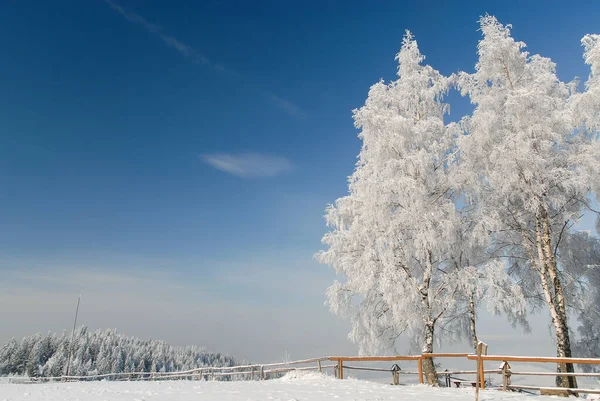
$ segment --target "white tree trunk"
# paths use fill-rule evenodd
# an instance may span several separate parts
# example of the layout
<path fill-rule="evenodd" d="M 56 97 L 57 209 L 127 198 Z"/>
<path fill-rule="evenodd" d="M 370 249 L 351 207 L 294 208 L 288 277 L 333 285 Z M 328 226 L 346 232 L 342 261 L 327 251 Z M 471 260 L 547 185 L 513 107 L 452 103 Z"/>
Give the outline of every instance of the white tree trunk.
<path fill-rule="evenodd" d="M 469 294 L 469 310 L 470 324 L 470 328 L 473 344 L 474 349 L 476 352 L 477 348 L 478 340 L 476 332 L 476 314 L 474 297 L 474 293 Z"/>
<path fill-rule="evenodd" d="M 433 353 L 433 349 L 435 324 L 435 320 L 432 316 L 431 305 L 429 301 L 429 291 L 431 283 L 431 276 L 433 269 L 431 258 L 431 252 L 429 252 L 423 278 L 423 283 L 420 288 L 421 300 L 423 309 L 424 329 L 424 343 L 422 351 L 424 353 Z M 439 386 L 437 375 L 433 358 L 423 358 L 423 370 L 427 384 L 434 386 Z"/>
<path fill-rule="evenodd" d="M 437 374 L 433 358 L 423 358 L 423 369 L 425 377 L 426 383 L 436 387 L 440 385 L 437 378 Z M 425 343 L 423 349 L 423 353 L 433 353 L 433 345 L 435 322 L 430 320 L 425 323 L 425 328 L 424 337 Z"/>
<path fill-rule="evenodd" d="M 551 316 L 556 333 L 557 357 L 570 357 L 572 356 L 564 293 L 551 243 L 551 238 L 547 212 L 542 208 L 536 224 L 536 241 L 538 257 L 538 264 L 537 268 Z M 556 376 L 556 382 L 557 386 L 572 388 L 577 388 L 577 382 L 575 377 Z M 563 373 L 574 372 L 574 368 L 573 364 L 559 363 L 556 370 Z"/>

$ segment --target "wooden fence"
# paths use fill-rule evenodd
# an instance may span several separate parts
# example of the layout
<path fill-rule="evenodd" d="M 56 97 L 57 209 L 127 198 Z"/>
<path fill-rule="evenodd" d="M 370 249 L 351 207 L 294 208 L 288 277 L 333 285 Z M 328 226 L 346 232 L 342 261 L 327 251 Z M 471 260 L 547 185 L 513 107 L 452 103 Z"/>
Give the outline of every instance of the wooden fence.
<path fill-rule="evenodd" d="M 394 373 L 394 382 L 397 382 L 396 378 L 398 374 L 418 374 L 419 384 L 424 382 L 422 366 L 422 360 L 426 358 L 466 358 L 473 361 L 477 361 L 477 370 L 438 371 L 438 377 L 445 377 L 446 386 L 451 387 L 453 383 L 457 388 L 466 382 L 474 387 L 485 389 L 486 385 L 485 374 L 499 374 L 502 378 L 502 390 L 509 391 L 535 390 L 550 395 L 565 395 L 581 393 L 591 393 L 600 394 L 600 388 L 588 388 L 568 389 L 556 387 L 549 387 L 511 384 L 511 377 L 518 376 L 563 376 L 600 377 L 600 373 L 591 373 L 577 372 L 571 373 L 545 372 L 526 372 L 512 371 L 509 362 L 548 363 L 567 363 L 593 365 L 600 365 L 600 358 L 568 358 L 490 355 L 481 355 L 461 353 L 425 353 L 420 355 L 406 356 L 364 357 L 347 357 L 339 356 L 329 357 L 330 361 L 336 362 L 336 376 L 342 380 L 344 376 L 344 369 L 386 371 Z M 417 361 L 418 367 L 416 372 L 407 371 L 395 372 L 390 369 L 363 368 L 343 364 L 352 361 L 372 362 L 379 361 L 387 361 L 391 362 L 404 361 Z M 496 361 L 502 363 L 498 368 L 486 370 L 484 366 L 486 361 Z M 474 375 L 476 379 L 471 381 L 460 379 L 453 375 Z"/>
<path fill-rule="evenodd" d="M 208 380 L 225 377 L 236 377 L 246 380 L 263 380 L 272 375 L 294 371 L 312 370 L 321 372 L 325 369 L 337 367 L 334 365 L 323 365 L 322 362 L 327 361 L 326 357 L 301 360 L 277 363 L 261 364 L 253 364 L 224 367 L 212 367 L 208 366 L 184 371 L 170 372 L 129 372 L 79 376 L 74 375 L 53 377 L 28 377 L 10 378 L 10 382 L 37 382 L 60 381 L 113 380 L 164 380 L 175 379 Z M 312 364 L 315 366 L 296 366 Z"/>
<path fill-rule="evenodd" d="M 582 393 L 593 393 L 600 394 L 600 389 L 592 388 L 567 389 L 561 388 L 511 384 L 511 377 L 520 376 L 567 376 L 600 377 L 600 373 L 587 373 L 579 372 L 571 373 L 511 371 L 510 362 L 545 363 L 567 363 L 591 365 L 600 365 L 600 358 L 568 358 L 469 354 L 465 353 L 425 353 L 420 355 L 370 356 L 334 356 L 266 364 L 254 364 L 226 367 L 205 367 L 177 372 L 135 372 L 82 376 L 70 376 L 10 379 L 14 381 L 39 382 L 81 380 L 163 380 L 176 379 L 207 380 L 228 377 L 244 380 L 264 380 L 279 374 L 291 371 L 315 371 L 322 372 L 327 369 L 332 369 L 336 378 L 343 379 L 345 369 L 354 370 L 385 372 L 391 373 L 394 384 L 399 384 L 399 375 L 417 375 L 419 383 L 424 383 L 423 359 L 428 358 L 442 359 L 447 358 L 459 358 L 477 362 L 477 370 L 438 371 L 438 378 L 445 378 L 446 387 L 472 385 L 478 389 L 486 387 L 485 374 L 497 374 L 503 379 L 500 389 L 518 391 L 536 390 L 542 393 L 564 395 Z M 351 365 L 347 362 L 400 362 L 403 361 L 417 361 L 417 371 L 402 371 L 396 363 L 390 369 Z M 499 368 L 484 370 L 484 363 L 502 362 Z M 465 380 L 454 375 L 474 375 L 476 380 Z M 323 364 L 327 362 L 335 362 L 332 364 Z"/>
<path fill-rule="evenodd" d="M 587 365 L 600 365 L 600 358 L 571 358 L 549 357 L 514 356 L 492 355 L 485 355 L 479 356 L 470 354 L 466 357 L 471 360 L 480 360 L 482 364 L 486 361 L 492 361 L 501 362 L 498 374 L 502 375 L 503 387 L 504 390 L 536 390 L 543 394 L 554 395 L 567 395 L 581 393 L 589 393 L 600 394 L 600 388 L 588 389 L 584 388 L 570 389 L 555 387 L 549 387 L 522 385 L 515 385 L 511 384 L 511 377 L 520 375 L 525 376 L 575 376 L 600 377 L 600 373 L 592 373 L 576 372 L 570 373 L 548 372 L 516 372 L 511 370 L 509 363 L 514 362 L 543 363 L 567 363 Z"/>

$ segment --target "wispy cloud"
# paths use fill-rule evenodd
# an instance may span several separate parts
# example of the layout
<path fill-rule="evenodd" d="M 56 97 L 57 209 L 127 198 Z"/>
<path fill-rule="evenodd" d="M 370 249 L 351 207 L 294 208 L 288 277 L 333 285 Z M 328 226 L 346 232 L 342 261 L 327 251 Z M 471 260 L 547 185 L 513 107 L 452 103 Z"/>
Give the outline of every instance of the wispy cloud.
<path fill-rule="evenodd" d="M 292 169 L 292 163 L 287 159 L 283 157 L 254 153 L 226 154 L 228 153 L 217 153 L 201 155 L 202 160 L 211 166 L 217 169 L 237 176 L 246 178 L 253 177 L 271 177 L 288 172 Z"/>
<path fill-rule="evenodd" d="M 165 33 L 162 26 L 150 22 L 140 15 L 134 12 L 128 11 L 119 5 L 110 0 L 105 0 L 109 7 L 118 13 L 131 23 L 140 25 L 149 32 L 158 36 L 166 46 L 175 50 L 185 57 L 201 63 L 209 65 L 216 69 L 214 63 L 208 58 L 191 46 L 184 43 L 172 36 Z"/>
<path fill-rule="evenodd" d="M 268 93 L 267 95 L 272 102 L 277 106 L 282 109 L 290 115 L 296 117 L 301 118 L 306 116 L 306 113 L 299 107 L 293 103 L 273 93 Z"/>
<path fill-rule="evenodd" d="M 239 72 L 215 62 L 192 46 L 185 43 L 171 35 L 165 33 L 162 26 L 149 21 L 142 16 L 134 12 L 126 10 L 118 4 L 111 0 L 104 0 L 109 7 L 127 20 L 128 22 L 139 25 L 152 34 L 157 35 L 166 46 L 175 50 L 183 57 L 195 63 L 210 67 L 215 73 L 232 78 L 245 79 L 247 82 L 249 79 Z M 263 90 L 264 95 L 276 106 L 288 114 L 293 117 L 304 117 L 306 114 L 302 109 L 290 101 L 285 99 L 269 90 Z"/>

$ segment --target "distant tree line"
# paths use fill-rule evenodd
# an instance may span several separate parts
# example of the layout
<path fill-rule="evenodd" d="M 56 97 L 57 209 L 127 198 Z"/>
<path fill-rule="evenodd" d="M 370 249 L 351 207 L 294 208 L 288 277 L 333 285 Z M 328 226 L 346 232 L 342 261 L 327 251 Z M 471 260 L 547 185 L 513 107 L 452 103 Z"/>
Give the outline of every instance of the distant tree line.
<path fill-rule="evenodd" d="M 69 374 L 80 376 L 114 373 L 141 372 L 170 372 L 186 370 L 208 366 L 221 367 L 234 366 L 235 362 L 232 357 L 219 353 L 209 352 L 203 348 L 195 346 L 175 347 L 163 341 L 151 340 L 143 340 L 118 333 L 115 329 L 88 331 L 87 327 L 83 326 L 76 330 L 71 348 L 71 335 L 64 332 L 60 335 L 51 332 L 45 335 L 37 334 L 25 337 L 20 340 L 10 339 L 0 350 L 0 376 L 17 375 L 25 375 L 31 377 L 55 377 L 65 375 L 70 351 L 72 353 Z"/>

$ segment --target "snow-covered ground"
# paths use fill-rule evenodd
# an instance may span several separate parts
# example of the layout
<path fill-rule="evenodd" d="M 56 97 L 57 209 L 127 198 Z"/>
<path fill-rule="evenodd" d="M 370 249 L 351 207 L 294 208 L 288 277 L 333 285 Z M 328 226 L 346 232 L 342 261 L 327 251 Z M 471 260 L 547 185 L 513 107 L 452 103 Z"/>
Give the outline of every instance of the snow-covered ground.
<path fill-rule="evenodd" d="M 294 375 L 275 380 L 259 381 L 212 382 L 196 381 L 128 382 L 88 382 L 25 384 L 0 383 L 0 401 L 15 401 L 19 400 L 34 401 L 154 401 L 328 401 L 382 401 L 386 400 L 403 401 L 474 401 L 474 392 L 473 388 L 465 389 L 432 388 L 422 385 L 394 386 L 362 380 L 337 380 L 331 377 L 312 373 L 301 375 Z M 498 400 L 517 401 L 556 401 L 557 397 L 546 397 L 504 392 L 493 390 L 485 390 L 480 393 L 480 400 L 494 401 Z"/>

